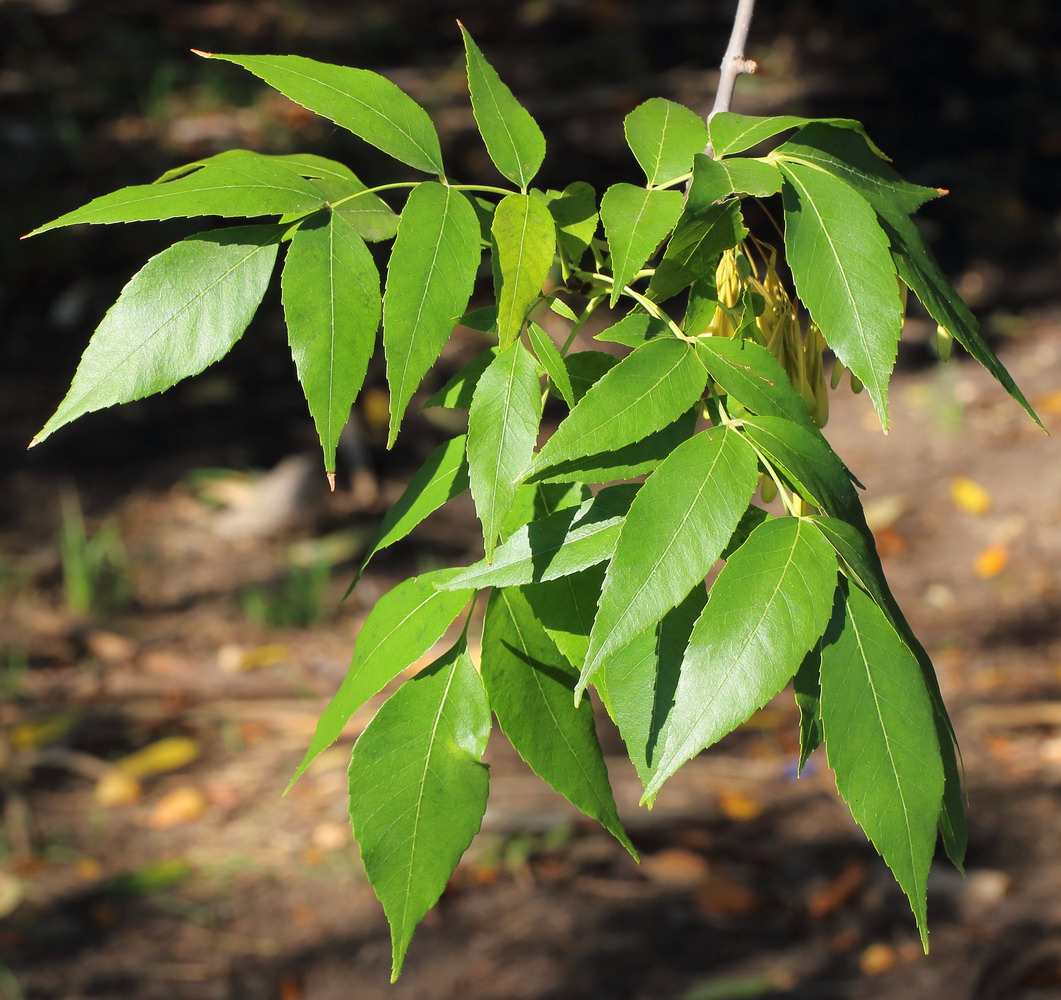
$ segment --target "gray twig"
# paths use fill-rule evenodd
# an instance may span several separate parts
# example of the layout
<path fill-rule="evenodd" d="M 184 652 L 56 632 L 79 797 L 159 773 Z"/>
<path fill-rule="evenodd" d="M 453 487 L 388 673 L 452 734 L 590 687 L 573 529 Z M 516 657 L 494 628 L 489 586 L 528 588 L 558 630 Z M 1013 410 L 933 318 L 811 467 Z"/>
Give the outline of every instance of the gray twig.
<path fill-rule="evenodd" d="M 756 0 L 739 0 L 728 45 L 720 65 L 721 72 L 714 102 L 707 119 L 708 123 L 717 113 L 729 110 L 737 77 L 744 73 L 754 73 L 757 68 L 756 62 L 745 57 L 744 51 Z M 709 144 L 705 152 L 711 156 L 711 148 Z"/>

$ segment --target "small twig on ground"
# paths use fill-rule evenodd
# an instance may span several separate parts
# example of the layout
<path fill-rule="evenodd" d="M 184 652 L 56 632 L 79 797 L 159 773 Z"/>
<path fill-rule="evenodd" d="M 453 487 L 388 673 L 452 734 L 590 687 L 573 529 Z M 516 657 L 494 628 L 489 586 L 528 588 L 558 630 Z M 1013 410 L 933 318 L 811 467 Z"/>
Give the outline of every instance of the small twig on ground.
<path fill-rule="evenodd" d="M 757 68 L 756 62 L 745 57 L 744 51 L 756 0 L 739 0 L 728 45 L 720 65 L 720 77 L 713 106 L 707 118 L 708 122 L 718 113 L 729 110 L 736 81 L 739 75 L 754 73 Z M 708 156 L 712 154 L 710 143 L 705 150 Z"/>

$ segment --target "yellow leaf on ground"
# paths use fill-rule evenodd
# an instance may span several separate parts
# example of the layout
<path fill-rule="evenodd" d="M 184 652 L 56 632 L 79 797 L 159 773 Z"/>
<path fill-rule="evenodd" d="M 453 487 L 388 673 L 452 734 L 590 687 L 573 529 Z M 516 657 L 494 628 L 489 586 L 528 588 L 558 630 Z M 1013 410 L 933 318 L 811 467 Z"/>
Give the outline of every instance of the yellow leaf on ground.
<path fill-rule="evenodd" d="M 969 513 L 980 515 L 987 513 L 992 505 L 991 496 L 985 488 L 967 477 L 960 476 L 951 479 L 950 486 L 953 501 L 958 508 Z"/>
<path fill-rule="evenodd" d="M 199 742 L 191 737 L 167 737 L 152 743 L 115 763 L 115 767 L 125 774 L 137 778 L 141 778 L 169 772 L 183 767 L 195 760 L 199 756 L 201 749 Z"/>
<path fill-rule="evenodd" d="M 181 786 L 167 793 L 157 802 L 148 819 L 148 825 L 154 829 L 161 830 L 197 820 L 203 815 L 207 807 L 206 797 L 199 789 L 189 786 Z"/>
<path fill-rule="evenodd" d="M 140 782 L 136 777 L 116 768 L 110 768 L 98 780 L 94 790 L 93 796 L 96 803 L 108 808 L 131 804 L 139 799 L 144 793 Z"/>
<path fill-rule="evenodd" d="M 896 966 L 897 956 L 895 949 L 883 942 L 877 942 L 867 947 L 859 957 L 859 964 L 863 973 L 868 976 L 879 975 L 889 971 Z"/>
<path fill-rule="evenodd" d="M 988 546 L 976 557 L 974 565 L 976 574 L 982 578 L 987 579 L 997 576 L 1004 570 L 1008 562 L 1008 549 L 1002 544 L 993 544 Z"/>
<path fill-rule="evenodd" d="M 733 791 L 724 791 L 717 794 L 717 802 L 720 809 L 727 818 L 738 821 L 746 821 L 754 819 L 761 815 L 763 808 L 762 803 L 741 792 Z"/>

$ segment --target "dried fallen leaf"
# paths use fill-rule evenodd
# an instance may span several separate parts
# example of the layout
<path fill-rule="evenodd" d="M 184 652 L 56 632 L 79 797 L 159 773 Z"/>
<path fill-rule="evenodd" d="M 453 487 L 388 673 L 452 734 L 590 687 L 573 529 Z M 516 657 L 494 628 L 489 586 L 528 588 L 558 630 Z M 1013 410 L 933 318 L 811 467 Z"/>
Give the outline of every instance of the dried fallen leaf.
<path fill-rule="evenodd" d="M 292 662 L 293 652 L 289 646 L 277 643 L 247 648 L 232 644 L 224 645 L 218 652 L 218 664 L 221 671 L 228 674 L 242 673 Z"/>
<path fill-rule="evenodd" d="M 669 848 L 644 857 L 642 861 L 642 869 L 651 881 L 678 888 L 691 888 L 699 884 L 708 876 L 709 870 L 708 862 L 699 854 L 680 848 Z"/>
<path fill-rule="evenodd" d="M 351 841 L 350 827 L 334 822 L 324 821 L 315 826 L 311 835 L 311 842 L 316 846 L 326 851 L 335 851 L 346 847 Z"/>
<path fill-rule="evenodd" d="M 985 488 L 967 477 L 960 476 L 951 479 L 950 484 L 951 494 L 953 501 L 957 507 L 966 512 L 978 515 L 982 515 L 988 512 L 992 505 L 991 496 Z"/>
<path fill-rule="evenodd" d="M 191 786 L 181 786 L 165 794 L 156 804 L 152 810 L 148 819 L 148 824 L 152 829 L 161 830 L 198 820 L 205 813 L 208 804 L 205 795 L 198 789 Z"/>
<path fill-rule="evenodd" d="M 725 876 L 711 876 L 696 890 L 695 899 L 697 907 L 704 913 L 713 917 L 731 917 L 748 915 L 758 909 L 761 901 L 753 889 L 744 883 Z"/>
<path fill-rule="evenodd" d="M 894 948 L 884 942 L 877 942 L 868 946 L 859 957 L 859 965 L 864 975 L 871 976 L 879 975 L 889 971 L 894 968 L 897 962 L 897 955 Z"/>
<path fill-rule="evenodd" d="M 814 917 L 821 918 L 845 906 L 855 895 L 864 884 L 867 876 L 867 868 L 859 862 L 851 862 L 840 873 L 826 885 L 813 893 L 807 901 L 807 910 Z"/>
<path fill-rule="evenodd" d="M 1008 563 L 1008 551 L 1005 545 L 999 544 L 992 544 L 983 549 L 975 559 L 974 568 L 977 575 L 984 579 L 989 579 L 999 575 L 1005 568 Z"/>
<path fill-rule="evenodd" d="M 106 662 L 121 662 L 131 659 L 135 653 L 137 646 L 134 640 L 116 633 L 102 630 L 94 630 L 87 635 L 84 640 L 86 648 L 95 657 Z"/>
<path fill-rule="evenodd" d="M 761 815 L 763 808 L 762 803 L 742 792 L 736 791 L 724 791 L 717 794 L 717 802 L 720 809 L 727 818 L 737 821 L 748 821 L 756 818 Z"/>
<path fill-rule="evenodd" d="M 167 737 L 152 743 L 115 763 L 115 767 L 125 774 L 139 779 L 180 769 L 195 760 L 201 752 L 201 747 L 198 741 L 189 737 Z"/>
<path fill-rule="evenodd" d="M 0 919 L 6 917 L 17 908 L 23 897 L 23 885 L 21 881 L 13 876 L 4 872 L 0 872 Z"/>
<path fill-rule="evenodd" d="M 904 554 L 909 549 L 909 544 L 904 536 L 894 528 L 889 526 L 874 531 L 874 538 L 877 551 L 882 560 Z"/>
<path fill-rule="evenodd" d="M 108 808 L 131 804 L 139 799 L 143 793 L 143 788 L 139 780 L 130 774 L 116 768 L 110 768 L 97 781 L 93 794 L 94 801 L 99 805 Z"/>

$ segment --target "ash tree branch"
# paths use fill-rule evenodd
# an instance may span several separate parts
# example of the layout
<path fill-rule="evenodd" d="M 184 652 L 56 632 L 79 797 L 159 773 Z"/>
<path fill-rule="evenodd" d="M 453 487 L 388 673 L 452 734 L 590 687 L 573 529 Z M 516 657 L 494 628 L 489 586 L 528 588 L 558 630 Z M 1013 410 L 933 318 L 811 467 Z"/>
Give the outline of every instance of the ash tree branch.
<path fill-rule="evenodd" d="M 709 122 L 717 113 L 729 110 L 736 81 L 739 75 L 754 73 L 757 67 L 756 61 L 746 58 L 744 51 L 755 6 L 755 0 L 738 0 L 732 29 L 727 47 L 720 65 L 720 77 L 713 106 L 707 118 Z M 705 151 L 711 156 L 710 144 Z"/>

